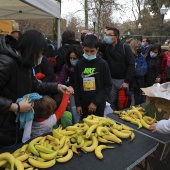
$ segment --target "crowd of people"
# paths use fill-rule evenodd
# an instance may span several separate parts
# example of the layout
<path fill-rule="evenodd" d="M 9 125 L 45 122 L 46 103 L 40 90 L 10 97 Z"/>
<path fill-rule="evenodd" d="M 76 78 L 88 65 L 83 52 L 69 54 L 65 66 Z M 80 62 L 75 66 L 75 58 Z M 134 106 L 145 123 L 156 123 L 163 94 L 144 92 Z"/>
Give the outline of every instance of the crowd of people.
<path fill-rule="evenodd" d="M 120 41 L 120 33 L 117 28 L 107 27 L 105 31 L 104 41 L 99 41 L 96 35 L 90 34 L 88 30 L 82 30 L 81 37 L 81 42 L 75 39 L 75 32 L 67 29 L 62 35 L 62 46 L 58 49 L 56 44 L 46 40 L 41 32 L 34 30 L 29 30 L 22 34 L 20 31 L 13 31 L 11 35 L 7 35 L 0 37 L 0 127 L 0 147 L 11 146 L 22 141 L 24 129 L 20 127 L 21 119 L 26 122 L 30 122 L 31 130 L 27 137 L 35 137 L 52 131 L 53 128 L 57 128 L 60 123 L 64 128 L 76 122 L 78 117 L 78 121 L 81 121 L 90 114 L 104 116 L 104 110 L 106 106 L 106 102 L 110 103 L 111 110 L 119 110 L 130 106 L 132 99 L 132 92 L 134 95 L 134 105 L 145 103 L 145 97 L 142 93 L 141 88 L 151 86 L 155 83 L 164 83 L 170 81 L 170 43 L 167 50 L 162 52 L 160 44 L 153 43 L 146 37 L 143 38 L 142 42 L 134 38 L 129 39 L 126 44 Z M 166 133 L 170 133 L 170 120 L 161 121 L 156 124 L 150 125 L 153 132 L 157 131 L 164 134 L 164 128 Z M 33 95 L 36 98 L 28 98 Z"/>

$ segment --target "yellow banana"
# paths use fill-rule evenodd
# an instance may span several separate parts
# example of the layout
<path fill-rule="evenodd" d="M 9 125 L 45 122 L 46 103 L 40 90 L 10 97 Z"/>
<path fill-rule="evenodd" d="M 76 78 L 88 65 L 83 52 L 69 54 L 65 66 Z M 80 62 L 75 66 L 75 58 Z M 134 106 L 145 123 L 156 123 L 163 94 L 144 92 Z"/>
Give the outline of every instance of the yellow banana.
<path fill-rule="evenodd" d="M 63 163 L 69 161 L 73 156 L 73 151 L 70 149 L 69 149 L 67 154 L 65 154 L 67 155 L 61 158 L 56 159 L 57 162 Z"/>
<path fill-rule="evenodd" d="M 83 134 L 85 131 L 86 130 L 82 129 L 79 128 L 76 132 L 77 135 L 83 135 Z"/>
<path fill-rule="evenodd" d="M 119 115 L 121 112 L 122 111 L 120 111 L 114 110 L 113 114 L 114 113 Z"/>
<path fill-rule="evenodd" d="M 68 137 L 67 136 L 63 147 L 59 149 L 58 154 L 59 155 L 63 155 L 67 153 L 69 148 L 70 144 L 69 145 L 70 142 Z"/>
<path fill-rule="evenodd" d="M 24 170 L 24 167 L 20 160 L 16 159 L 14 159 L 14 164 L 17 170 Z"/>
<path fill-rule="evenodd" d="M 141 121 L 135 120 L 136 119 L 129 121 L 133 124 L 137 125 L 139 130 L 141 127 L 142 129 L 142 126 Z"/>
<path fill-rule="evenodd" d="M 45 136 L 38 142 L 43 146 L 46 139 L 46 136 Z"/>
<path fill-rule="evenodd" d="M 33 167 L 26 162 L 22 162 L 22 163 L 24 167 L 24 168 L 28 168 Z"/>
<path fill-rule="evenodd" d="M 122 126 L 118 124 L 113 125 L 113 128 L 119 130 L 119 131 L 122 130 Z"/>
<path fill-rule="evenodd" d="M 34 168 L 33 167 L 29 167 L 24 170 L 34 170 Z"/>
<path fill-rule="evenodd" d="M 135 115 L 140 119 L 142 119 L 142 115 L 141 114 L 138 110 L 134 109 L 132 110 L 130 110 L 128 114 L 130 116 L 134 114 Z"/>
<path fill-rule="evenodd" d="M 62 130 L 61 133 L 63 135 L 69 136 L 75 134 L 77 132 L 75 131 L 70 131 Z"/>
<path fill-rule="evenodd" d="M 88 147 L 82 147 L 81 149 L 85 152 L 91 152 L 95 150 L 95 149 L 98 145 L 98 141 L 96 137 L 94 136 L 90 137 L 92 138 L 92 145 Z"/>
<path fill-rule="evenodd" d="M 40 145 L 36 145 L 35 148 L 40 151 L 44 153 L 51 154 L 49 153 L 54 153 L 56 151 L 53 150 Z"/>
<path fill-rule="evenodd" d="M 133 130 L 133 129 L 123 124 L 121 124 L 123 130 Z"/>
<path fill-rule="evenodd" d="M 107 122 L 107 123 L 111 125 L 115 125 L 117 123 L 113 120 L 108 118 L 100 117 L 100 119 L 101 119 Z"/>
<path fill-rule="evenodd" d="M 7 164 L 8 161 L 6 160 L 0 160 L 0 167 L 2 167 L 6 164 Z"/>
<path fill-rule="evenodd" d="M 60 145 L 60 140 L 58 138 L 54 138 L 54 141 L 55 145 Z"/>
<path fill-rule="evenodd" d="M 84 139 L 82 137 L 82 140 L 80 144 L 75 144 L 77 143 L 71 145 L 75 146 L 76 148 L 80 148 L 83 147 L 84 143 Z"/>
<path fill-rule="evenodd" d="M 150 127 L 150 125 L 146 123 L 142 118 L 140 121 L 143 127 L 149 130 L 151 130 Z"/>
<path fill-rule="evenodd" d="M 111 129 L 113 134 L 114 134 L 118 137 L 123 138 L 128 138 L 130 135 L 128 133 L 124 133 L 120 131 L 119 131 L 116 129 L 112 129 L 114 128 Z"/>
<path fill-rule="evenodd" d="M 102 149 L 103 150 L 104 149 L 111 148 L 115 148 L 112 146 L 101 145 L 97 146 L 95 150 L 95 154 L 98 159 L 103 159 Z"/>
<path fill-rule="evenodd" d="M 11 154 L 15 157 L 21 156 L 20 155 L 20 149 L 22 148 L 20 148 L 18 149 Z"/>
<path fill-rule="evenodd" d="M 106 134 L 109 134 L 109 132 L 107 128 L 105 127 L 98 126 L 96 130 L 98 136 L 102 136 Z"/>
<path fill-rule="evenodd" d="M 122 140 L 115 135 L 113 134 L 109 134 L 111 135 L 104 135 L 103 138 L 107 140 L 115 142 L 119 144 L 122 143 Z"/>
<path fill-rule="evenodd" d="M 153 118 L 149 116 L 143 116 L 144 121 L 148 124 L 150 125 L 156 122 L 156 114 L 155 112 L 155 117 Z"/>
<path fill-rule="evenodd" d="M 6 160 L 10 163 L 11 167 L 11 170 L 15 169 L 14 168 L 14 159 L 15 159 L 13 155 L 8 152 L 3 152 L 5 153 L 0 154 L 0 160 Z"/>
<path fill-rule="evenodd" d="M 130 141 L 134 140 L 135 136 L 134 132 L 131 132 L 130 138 L 131 137 Z"/>
<path fill-rule="evenodd" d="M 29 155 L 25 153 L 26 154 L 24 154 L 20 156 L 15 158 L 16 159 L 17 159 L 22 162 L 26 160 L 27 158 L 28 160 Z"/>
<path fill-rule="evenodd" d="M 44 169 L 52 167 L 54 165 L 55 165 L 56 162 L 55 159 L 45 162 L 43 162 L 43 163 L 32 158 L 28 158 L 28 162 L 34 167 Z"/>
<path fill-rule="evenodd" d="M 83 147 L 87 147 L 92 145 L 93 141 L 91 140 L 85 140 L 84 143 Z"/>
<path fill-rule="evenodd" d="M 25 153 L 28 146 L 28 144 L 25 144 L 21 147 L 20 152 L 22 154 L 24 154 Z"/>
<path fill-rule="evenodd" d="M 83 127 L 85 133 L 89 128 L 89 127 L 85 122 L 83 124 L 84 126 Z"/>
<path fill-rule="evenodd" d="M 99 120 L 93 120 L 86 118 L 84 118 L 83 121 L 89 126 L 96 124 L 100 123 L 99 122 Z"/>
<path fill-rule="evenodd" d="M 39 137 L 38 137 L 34 139 L 30 142 L 29 141 L 28 148 L 31 152 L 32 153 L 37 156 L 39 156 L 39 152 L 36 150 L 34 145 L 38 142 L 44 137 L 41 136 Z"/>
<path fill-rule="evenodd" d="M 90 138 L 91 135 L 93 131 L 97 128 L 98 124 L 93 124 L 95 125 L 90 126 L 88 130 L 86 132 L 86 138 Z"/>
<path fill-rule="evenodd" d="M 97 138 L 99 142 L 104 143 L 114 143 L 116 142 L 110 141 L 109 141 L 99 136 Z"/>
<path fill-rule="evenodd" d="M 126 133 L 130 134 L 128 135 L 130 136 L 132 132 L 131 130 L 123 130 L 120 132 Z"/>
<path fill-rule="evenodd" d="M 79 157 L 81 154 L 81 152 L 78 152 L 76 147 L 74 146 L 71 147 L 71 148 L 73 152 L 77 154 Z"/>
<path fill-rule="evenodd" d="M 67 126 L 66 129 L 68 131 L 75 131 L 79 128 L 76 126 Z"/>
<path fill-rule="evenodd" d="M 66 140 L 66 136 L 64 135 L 63 135 L 59 142 L 60 142 L 59 147 L 60 148 L 62 148 Z"/>
<path fill-rule="evenodd" d="M 54 137 L 60 139 L 61 139 L 62 135 L 63 136 L 59 131 L 60 130 L 54 129 L 52 131 Z"/>
<path fill-rule="evenodd" d="M 46 138 L 47 139 L 50 141 L 53 141 L 54 139 L 54 137 L 50 135 L 47 135 Z"/>
<path fill-rule="evenodd" d="M 53 159 L 57 156 L 58 152 L 58 151 L 53 152 L 55 153 L 48 154 L 41 152 L 40 153 L 41 158 L 45 159 L 46 160 L 52 160 Z"/>

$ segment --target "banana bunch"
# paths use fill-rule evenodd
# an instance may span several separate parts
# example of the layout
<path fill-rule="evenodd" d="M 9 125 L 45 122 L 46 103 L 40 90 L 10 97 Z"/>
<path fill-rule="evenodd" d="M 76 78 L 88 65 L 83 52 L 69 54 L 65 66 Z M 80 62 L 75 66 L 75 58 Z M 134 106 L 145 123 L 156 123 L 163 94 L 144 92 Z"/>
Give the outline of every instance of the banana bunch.
<path fill-rule="evenodd" d="M 85 153 L 94 152 L 98 159 L 103 159 L 102 149 L 113 148 L 115 146 L 109 146 L 105 145 L 114 143 L 121 144 L 123 139 L 130 138 L 130 142 L 136 137 L 132 129 L 122 124 L 120 125 L 113 120 L 106 118 L 93 115 L 89 115 L 88 117 L 83 119 L 83 123 L 77 123 L 73 126 L 69 126 L 64 129 L 60 126 L 56 129 L 52 129 L 52 135 L 40 136 L 31 140 L 28 144 L 24 144 L 23 146 L 12 153 L 4 153 L 0 154 L 0 167 L 13 170 L 15 169 L 19 170 L 23 170 L 25 169 L 29 170 L 33 170 L 37 168 L 45 169 L 54 166 L 56 162 L 63 163 L 68 161 L 72 158 L 74 153 L 81 156 L 81 150 Z"/>
<path fill-rule="evenodd" d="M 155 122 L 156 122 L 156 113 L 154 118 L 153 118 L 149 116 L 146 116 L 145 113 L 145 109 L 140 106 L 134 107 L 136 106 L 132 106 L 131 109 L 132 110 L 120 111 L 114 111 L 115 114 L 118 114 L 121 119 L 131 122 L 133 124 L 137 125 L 139 129 L 143 127 L 149 130 L 151 130 L 150 127 L 151 124 Z"/>

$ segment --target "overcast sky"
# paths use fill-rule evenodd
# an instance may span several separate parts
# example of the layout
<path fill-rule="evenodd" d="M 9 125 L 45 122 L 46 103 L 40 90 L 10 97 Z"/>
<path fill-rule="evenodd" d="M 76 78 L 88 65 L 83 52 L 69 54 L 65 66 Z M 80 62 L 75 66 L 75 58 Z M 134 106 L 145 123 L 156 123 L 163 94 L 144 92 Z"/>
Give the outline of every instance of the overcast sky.
<path fill-rule="evenodd" d="M 82 10 L 82 11 L 77 12 L 75 15 L 76 15 L 83 18 L 84 20 L 84 11 L 82 9 L 83 8 L 79 1 L 75 0 L 63 0 L 62 2 L 61 11 L 61 15 L 63 18 L 67 18 L 69 15 L 69 13 L 73 13 L 79 10 Z M 126 13 L 123 17 L 122 14 L 117 13 L 117 17 L 116 17 L 119 22 L 122 22 L 129 19 L 133 18 L 133 16 L 129 8 L 128 15 Z M 165 19 L 166 19 L 170 18 L 170 9 L 167 14 L 166 16 L 165 14 Z M 124 4 L 126 0 L 123 0 L 123 2 Z M 82 4 L 84 1 L 82 0 Z"/>

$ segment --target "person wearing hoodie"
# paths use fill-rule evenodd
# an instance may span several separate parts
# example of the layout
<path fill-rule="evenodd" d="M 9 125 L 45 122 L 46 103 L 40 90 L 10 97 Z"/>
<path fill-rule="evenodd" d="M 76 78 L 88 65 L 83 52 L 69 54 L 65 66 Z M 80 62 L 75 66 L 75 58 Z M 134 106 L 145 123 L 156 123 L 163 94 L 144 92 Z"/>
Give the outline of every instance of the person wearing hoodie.
<path fill-rule="evenodd" d="M 25 32 L 17 42 L 15 50 L 11 45 L 13 43 L 9 36 L 4 36 L 0 37 L 0 97 L 0 147 L 15 145 L 16 143 L 20 142 L 22 137 L 22 133 L 19 129 L 19 123 L 16 117 L 16 112 L 27 112 L 34 107 L 34 103 L 28 103 L 26 99 L 22 100 L 18 103 L 16 103 L 17 99 L 25 95 L 30 93 L 35 92 L 43 94 L 47 94 L 49 93 L 54 94 L 60 91 L 63 93 L 70 90 L 64 85 L 60 85 L 57 83 L 41 83 L 33 76 L 33 72 L 32 67 L 37 65 L 41 63 L 42 58 L 42 54 L 46 46 L 46 41 L 43 35 L 38 31 L 34 30 L 30 30 Z"/>
<path fill-rule="evenodd" d="M 71 30 L 66 30 L 62 35 L 62 46 L 57 50 L 56 55 L 57 64 L 55 68 L 55 72 L 56 72 L 58 76 L 59 74 L 62 69 L 62 67 L 65 63 L 65 55 L 69 48 L 71 48 L 73 46 L 77 46 L 78 48 L 82 48 L 80 44 L 80 42 L 75 40 L 75 32 Z"/>
<path fill-rule="evenodd" d="M 91 34 L 92 35 L 86 35 L 83 45 L 83 52 L 84 50 L 83 58 L 79 59 L 79 60 L 76 65 L 75 70 L 74 90 L 75 92 L 75 101 L 77 113 L 81 116 L 81 120 L 82 119 L 86 117 L 91 114 L 93 114 L 99 116 L 104 116 L 104 109 L 106 105 L 106 101 L 112 87 L 110 71 L 107 62 L 104 60 L 97 54 L 99 42 L 96 36 Z"/>

